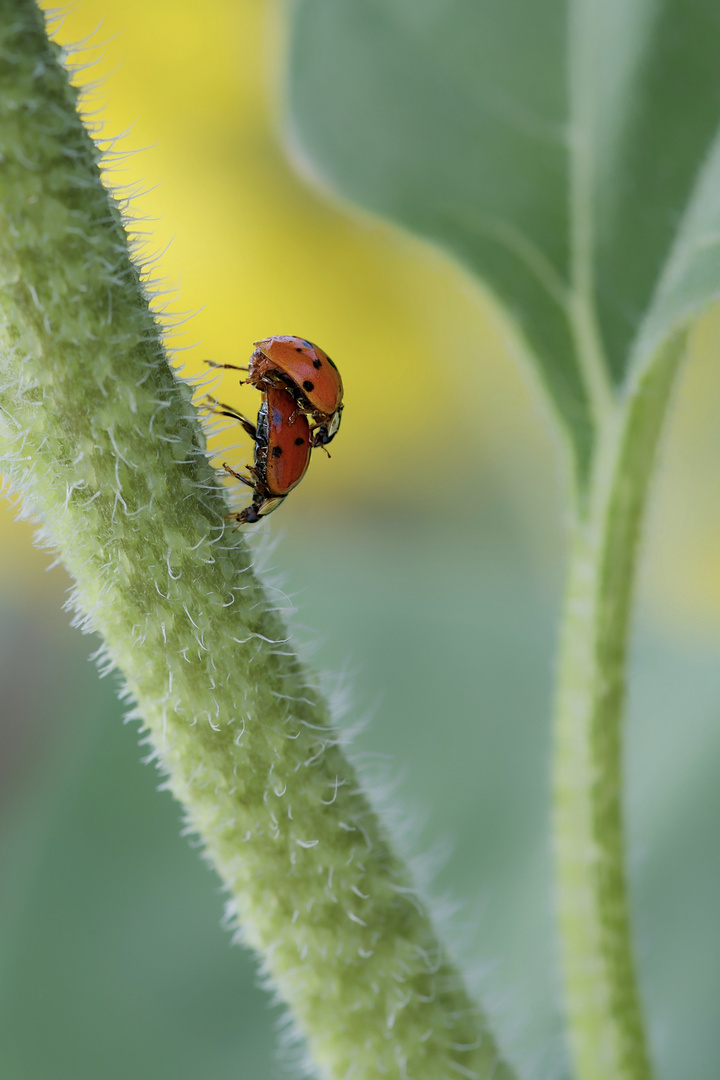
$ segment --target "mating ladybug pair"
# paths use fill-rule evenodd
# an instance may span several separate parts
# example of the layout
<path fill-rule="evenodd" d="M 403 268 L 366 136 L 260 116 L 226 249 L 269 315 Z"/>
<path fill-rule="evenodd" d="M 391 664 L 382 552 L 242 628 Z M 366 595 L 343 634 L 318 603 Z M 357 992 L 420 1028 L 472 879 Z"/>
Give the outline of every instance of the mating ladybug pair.
<path fill-rule="evenodd" d="M 305 339 L 287 335 L 280 335 L 256 342 L 248 367 L 210 362 L 211 366 L 249 372 L 243 381 L 260 389 L 263 395 L 256 425 L 231 407 L 213 400 L 214 412 L 237 420 L 254 441 L 254 464 L 248 467 L 249 476 L 244 476 L 224 464 L 224 470 L 254 490 L 251 506 L 231 516 L 240 524 L 255 523 L 272 512 L 301 481 L 308 467 L 312 449 L 318 447 L 325 449 L 337 433 L 341 421 L 343 389 L 341 377 L 334 363 L 321 349 Z"/>

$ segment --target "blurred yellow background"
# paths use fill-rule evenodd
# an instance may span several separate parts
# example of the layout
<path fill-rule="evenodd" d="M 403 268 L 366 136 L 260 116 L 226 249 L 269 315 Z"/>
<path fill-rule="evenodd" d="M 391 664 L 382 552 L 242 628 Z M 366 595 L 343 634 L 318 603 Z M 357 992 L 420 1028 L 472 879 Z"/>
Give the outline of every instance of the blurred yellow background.
<path fill-rule="evenodd" d="M 525 383 L 494 324 L 491 306 L 470 281 L 440 256 L 388 227 L 329 205 L 295 175 L 279 146 L 283 8 L 253 0 L 204 0 L 202 5 L 155 0 L 85 0 L 56 23 L 55 40 L 71 48 L 76 84 L 91 88 L 84 106 L 103 139 L 120 136 L 107 176 L 114 186 L 127 185 L 148 255 L 158 254 L 154 273 L 171 293 L 156 302 L 192 316 L 172 338 L 187 375 L 203 372 L 203 358 L 244 364 L 255 340 L 273 333 L 296 333 L 318 342 L 339 362 L 347 390 L 342 438 L 336 442 L 332 462 L 317 457 L 301 489 L 273 521 L 276 529 L 306 515 L 410 513 L 429 520 L 467 514 L 484 499 L 499 502 L 524 532 L 539 561 L 556 562 L 562 539 L 555 454 L 540 406 Z M 720 515 L 711 496 L 715 449 L 712 433 L 717 395 L 718 318 L 715 314 L 695 332 L 655 498 L 644 592 L 659 617 L 705 623 L 713 620 L 720 591 L 720 571 L 715 554 Z M 32 588 L 43 559 L 29 552 L 29 529 L 13 526 L 11 513 L 2 513 L 0 574 L 20 589 Z M 257 393 L 227 375 L 221 394 L 253 416 Z M 240 463 L 250 450 L 235 429 L 226 431 L 218 445 L 242 445 L 232 455 Z"/>

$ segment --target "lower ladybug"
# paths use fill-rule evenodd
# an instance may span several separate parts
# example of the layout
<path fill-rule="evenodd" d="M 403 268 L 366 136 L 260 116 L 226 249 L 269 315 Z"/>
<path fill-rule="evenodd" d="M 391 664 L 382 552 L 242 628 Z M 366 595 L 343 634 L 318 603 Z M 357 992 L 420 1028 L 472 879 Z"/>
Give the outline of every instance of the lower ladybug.
<path fill-rule="evenodd" d="M 339 430 L 343 406 L 343 383 L 336 365 L 324 351 L 306 339 L 291 335 L 277 335 L 257 341 L 247 368 L 226 364 L 214 366 L 249 371 L 246 382 L 263 391 L 273 387 L 281 387 L 293 396 L 298 411 L 311 417 L 315 424 L 311 431 L 312 445 L 325 448 Z"/>
<path fill-rule="evenodd" d="M 300 483 L 309 465 L 312 445 L 309 423 L 306 414 L 298 413 L 294 397 L 284 389 L 271 387 L 264 391 L 256 426 L 229 406 L 215 407 L 215 412 L 238 420 L 254 441 L 254 466 L 248 466 L 249 477 L 240 474 L 224 463 L 224 470 L 254 490 L 251 506 L 230 516 L 240 524 L 255 523 L 275 510 L 289 493 Z"/>

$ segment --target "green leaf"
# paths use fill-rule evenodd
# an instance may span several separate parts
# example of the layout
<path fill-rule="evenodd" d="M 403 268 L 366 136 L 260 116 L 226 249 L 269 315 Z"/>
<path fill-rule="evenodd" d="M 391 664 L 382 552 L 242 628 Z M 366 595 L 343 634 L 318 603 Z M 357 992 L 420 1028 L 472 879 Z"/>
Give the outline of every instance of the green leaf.
<path fill-rule="evenodd" d="M 718 296 L 720 289 L 720 179 L 720 131 L 700 175 L 696 188 L 636 342 L 634 361 L 636 367 L 642 367 L 656 356 L 662 343 L 675 332 L 683 328 Z"/>
<path fill-rule="evenodd" d="M 314 171 L 342 195 L 441 245 L 484 281 L 510 315 L 535 360 L 543 382 L 574 445 L 581 474 L 587 466 L 594 438 L 594 423 L 627 370 L 633 342 L 653 296 L 717 124 L 716 4 L 710 0 L 587 0 L 569 3 L 516 0 L 297 0 L 290 43 L 289 92 L 293 137 Z M 472 353 L 472 343 L 451 343 L 452 353 Z"/>

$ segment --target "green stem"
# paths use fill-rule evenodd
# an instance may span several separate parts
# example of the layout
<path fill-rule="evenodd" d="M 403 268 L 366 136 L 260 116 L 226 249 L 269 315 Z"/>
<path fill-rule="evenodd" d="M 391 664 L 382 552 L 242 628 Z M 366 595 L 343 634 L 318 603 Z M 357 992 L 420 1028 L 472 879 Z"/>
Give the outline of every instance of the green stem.
<path fill-rule="evenodd" d="M 626 878 L 622 800 L 622 723 L 625 698 L 628 634 L 642 520 L 660 436 L 684 342 L 676 338 L 635 381 L 616 410 L 609 414 L 602 433 L 589 499 L 575 510 L 561 644 L 555 735 L 555 826 L 560 928 L 564 958 L 566 1006 L 577 1080 L 649 1080 L 651 1073 L 631 945 L 630 918 Z"/>
<path fill-rule="evenodd" d="M 257 950 L 279 995 L 289 1004 L 323 1077 L 371 1080 L 379 1076 L 442 1080 L 463 1076 L 511 1080 L 492 1036 L 438 938 L 430 916 L 345 755 L 318 687 L 288 646 L 288 634 L 252 570 L 252 556 L 240 533 L 225 525 L 225 497 L 205 456 L 203 436 L 187 389 L 173 377 L 115 204 L 101 185 L 97 152 L 76 114 L 76 97 L 33 0 L 3 0 L 0 10 L 0 438 L 4 469 L 76 580 L 74 600 L 81 624 L 104 639 L 104 663 L 121 669 L 167 783 L 228 889 L 246 941 Z"/>

